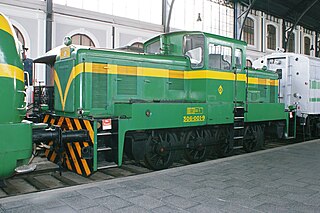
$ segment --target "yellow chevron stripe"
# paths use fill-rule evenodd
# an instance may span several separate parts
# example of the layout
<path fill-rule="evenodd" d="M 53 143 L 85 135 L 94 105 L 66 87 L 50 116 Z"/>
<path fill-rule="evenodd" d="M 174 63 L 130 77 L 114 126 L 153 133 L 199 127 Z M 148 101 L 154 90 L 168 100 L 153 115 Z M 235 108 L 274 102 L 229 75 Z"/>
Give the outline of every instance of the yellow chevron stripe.
<path fill-rule="evenodd" d="M 43 123 L 47 123 L 48 119 L 49 119 L 49 115 L 47 115 L 49 114 L 45 115 L 43 122 Z"/>
<path fill-rule="evenodd" d="M 53 117 L 50 122 L 51 125 L 54 125 L 55 119 Z"/>
<path fill-rule="evenodd" d="M 67 157 L 64 158 L 66 161 L 67 168 L 71 171 L 72 171 L 72 167 L 70 161 L 69 162 L 69 157 L 67 155 L 66 153 L 66 155 Z"/>
<path fill-rule="evenodd" d="M 92 143 L 94 143 L 94 132 L 90 123 L 90 121 L 86 120 L 84 120 L 84 125 L 85 123 L 86 129 L 89 131 L 89 135 L 91 139 Z"/>
<path fill-rule="evenodd" d="M 64 117 L 60 117 L 57 125 L 60 126 L 61 126 L 64 120 Z"/>
<path fill-rule="evenodd" d="M 54 71 L 54 80 L 57 87 L 61 103 L 62 103 L 62 107 L 64 110 L 64 104 L 63 106 L 64 101 L 63 98 L 64 96 L 62 94 L 61 84 L 57 73 L 55 69 Z"/>
<path fill-rule="evenodd" d="M 70 118 L 65 118 L 66 122 L 68 126 L 69 131 L 70 130 L 73 130 L 73 128 Z"/>
<path fill-rule="evenodd" d="M 7 64 L 0 64 L 0 68 L 1 72 L 0 73 L 0 77 L 14 78 L 19 80 L 23 82 L 24 82 L 24 71 L 21 69 L 15 66 Z"/>
<path fill-rule="evenodd" d="M 6 17 L 4 15 L 0 14 L 0 30 L 6 31 L 8 33 L 12 36 L 13 36 L 12 29 L 10 24 Z"/>
<path fill-rule="evenodd" d="M 45 155 L 47 158 L 50 152 L 50 150 L 48 149 L 46 149 L 45 154 Z M 48 144 L 50 147 L 53 143 L 53 141 L 50 141 Z"/>
<path fill-rule="evenodd" d="M 90 175 L 91 172 L 88 165 L 86 160 L 84 159 L 82 159 L 81 150 L 81 148 L 79 142 L 76 142 L 74 143 L 77 150 L 78 156 L 80 156 L 81 160 L 81 162 L 85 170 L 87 176 Z M 69 130 L 73 130 L 73 128 L 70 118 L 66 118 L 66 122 L 68 126 Z M 81 129 L 81 125 L 79 129 L 77 126 L 78 131 L 79 130 Z"/>
<path fill-rule="evenodd" d="M 57 155 L 56 152 L 53 152 L 50 159 L 51 162 L 55 162 L 54 161 Z"/>
<path fill-rule="evenodd" d="M 70 143 L 67 143 L 68 148 L 71 155 L 72 160 L 74 163 L 76 170 L 77 173 L 81 175 L 82 173 L 82 172 L 79 165 L 73 149 Z"/>
<path fill-rule="evenodd" d="M 80 156 L 81 160 L 81 162 L 85 170 L 87 176 L 90 175 L 91 172 L 89 168 L 86 160 L 81 157 L 81 148 L 79 142 L 76 142 L 75 145 L 76 148 L 79 156 Z"/>
<path fill-rule="evenodd" d="M 80 123 L 78 119 L 74 119 L 74 121 L 78 130 L 81 130 L 82 128 Z"/>

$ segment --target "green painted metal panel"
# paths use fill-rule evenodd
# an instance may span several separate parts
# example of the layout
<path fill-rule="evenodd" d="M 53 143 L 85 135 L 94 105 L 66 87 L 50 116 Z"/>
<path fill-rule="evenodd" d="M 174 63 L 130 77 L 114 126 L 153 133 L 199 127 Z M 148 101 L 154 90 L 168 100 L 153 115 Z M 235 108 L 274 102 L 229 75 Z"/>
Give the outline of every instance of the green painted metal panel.
<path fill-rule="evenodd" d="M 0 29 L 0 36 L 1 40 L 0 45 L 0 68 L 1 66 L 0 75 L 0 83 L 1 87 L 0 94 L 1 104 L 0 123 L 4 123 L 19 122 L 24 118 L 25 110 L 19 110 L 16 108 L 21 108 L 25 105 L 23 101 L 24 99 L 24 94 L 21 92 L 24 91 L 24 86 L 23 79 L 19 80 L 17 75 L 23 75 L 23 66 L 19 55 L 18 55 L 15 42 L 12 36 L 7 32 Z M 20 69 L 19 73 L 14 69 Z"/>
<path fill-rule="evenodd" d="M 1 104 L 0 123 L 12 123 L 19 122 L 24 118 L 25 110 L 18 110 L 17 108 L 23 107 L 25 105 L 23 102 L 24 98 L 24 94 L 22 92 L 18 92 L 20 89 L 20 91 L 24 91 L 24 83 L 18 80 L 10 78 L 4 78 L 0 77 L 0 82 L 1 88 L 0 92 Z"/>
<path fill-rule="evenodd" d="M 129 118 L 130 128 L 128 128 L 132 130 L 145 129 L 156 129 L 178 127 L 184 127 L 201 125 L 205 125 L 207 122 L 207 105 L 198 103 L 138 103 L 134 104 L 115 104 L 116 113 L 120 113 L 119 116 L 124 115 Z M 151 116 L 147 116 L 147 112 L 149 112 Z M 128 116 L 131 114 L 131 117 Z"/>
<path fill-rule="evenodd" d="M 245 117 L 245 121 L 248 122 L 267 121 L 278 120 L 282 120 L 286 119 L 285 108 L 284 104 L 274 103 L 263 103 L 265 104 L 257 103 L 248 103 L 248 109 Z"/>
<path fill-rule="evenodd" d="M 1 145 L 0 154 L 0 162 L 6 162 L 1 164 L 0 169 L 0 179 L 8 177 L 13 173 L 15 168 L 22 165 L 27 164 L 32 152 L 32 128 L 31 124 L 21 123 L 14 124 L 0 124 L 0 133 L 3 137 L 0 138 L 0 147 Z"/>
<path fill-rule="evenodd" d="M 233 119 L 234 115 L 233 112 L 234 108 L 234 104 L 233 103 L 219 102 L 221 103 L 208 104 L 208 124 L 212 125 L 219 124 L 224 124 L 233 123 Z"/>
<path fill-rule="evenodd" d="M 0 64 L 8 64 L 19 67 L 21 69 L 23 69 L 23 67 L 20 56 L 18 55 L 16 47 L 16 44 L 13 37 L 8 33 L 0 29 L 0 36 L 1 40 L 0 45 L 0 50 L 2 54 L 0 58 Z"/>

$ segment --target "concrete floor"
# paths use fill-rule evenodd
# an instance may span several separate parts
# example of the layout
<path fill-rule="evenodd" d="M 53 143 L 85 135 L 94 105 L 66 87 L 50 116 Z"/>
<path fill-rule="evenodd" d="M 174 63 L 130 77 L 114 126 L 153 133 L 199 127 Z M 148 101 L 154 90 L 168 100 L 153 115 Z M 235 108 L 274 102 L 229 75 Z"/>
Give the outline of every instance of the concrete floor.
<path fill-rule="evenodd" d="M 146 212 L 211 212 L 320 212 L 320 140 L 307 142 L 238 156 L 237 156 L 156 172 L 135 176 L 66 188 L 6 198 L 0 199 L 0 213 L 5 212 L 95 212 L 135 212 L 139 213 Z"/>

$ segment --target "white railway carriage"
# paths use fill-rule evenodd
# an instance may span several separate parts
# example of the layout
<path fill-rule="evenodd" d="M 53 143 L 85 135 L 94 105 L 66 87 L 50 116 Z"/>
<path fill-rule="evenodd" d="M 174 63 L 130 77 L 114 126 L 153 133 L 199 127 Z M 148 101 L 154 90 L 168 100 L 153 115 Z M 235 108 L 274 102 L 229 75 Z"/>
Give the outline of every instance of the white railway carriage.
<path fill-rule="evenodd" d="M 276 71 L 279 75 L 279 96 L 280 102 L 285 103 L 286 108 L 296 107 L 298 117 L 301 125 L 307 126 L 306 133 L 314 135 L 320 135 L 320 63 L 320 59 L 304 55 L 291 53 L 283 53 L 279 52 L 267 55 L 253 62 L 253 68 L 261 68 L 265 66 L 267 69 Z"/>

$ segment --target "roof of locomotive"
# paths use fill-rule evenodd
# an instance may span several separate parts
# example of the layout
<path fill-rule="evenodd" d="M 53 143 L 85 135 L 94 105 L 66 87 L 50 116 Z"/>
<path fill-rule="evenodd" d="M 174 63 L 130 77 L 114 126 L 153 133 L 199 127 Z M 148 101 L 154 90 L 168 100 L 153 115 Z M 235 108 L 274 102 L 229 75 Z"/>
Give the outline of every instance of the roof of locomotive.
<path fill-rule="evenodd" d="M 172 36 L 183 35 L 196 34 L 200 34 L 204 35 L 204 37 L 217 39 L 218 40 L 223 40 L 231 43 L 235 43 L 241 45 L 247 46 L 247 43 L 243 41 L 231 38 L 218 35 L 210 33 L 199 31 L 174 31 L 176 32 L 165 33 L 161 34 L 150 39 L 145 42 L 144 44 L 147 45 L 150 43 L 152 43 L 155 41 L 160 39 L 160 36 Z"/>

